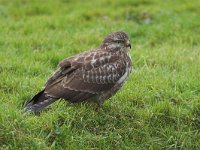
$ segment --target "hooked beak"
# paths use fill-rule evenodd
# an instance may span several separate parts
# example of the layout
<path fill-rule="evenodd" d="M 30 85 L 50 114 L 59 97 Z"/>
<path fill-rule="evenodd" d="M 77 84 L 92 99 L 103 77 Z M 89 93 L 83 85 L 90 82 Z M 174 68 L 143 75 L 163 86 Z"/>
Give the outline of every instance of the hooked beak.
<path fill-rule="evenodd" d="M 126 39 L 125 44 L 126 47 L 130 47 L 131 50 L 131 44 L 129 40 L 127 40 Z"/>

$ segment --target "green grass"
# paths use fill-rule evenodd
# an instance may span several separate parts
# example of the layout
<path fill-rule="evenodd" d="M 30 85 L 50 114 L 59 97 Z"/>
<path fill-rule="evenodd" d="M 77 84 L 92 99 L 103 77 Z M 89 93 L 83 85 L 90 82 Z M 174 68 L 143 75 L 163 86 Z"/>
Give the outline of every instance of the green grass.
<path fill-rule="evenodd" d="M 81 3 L 81 0 L 52 0 L 48 1 L 42 0 L 0 0 L 0 117 L 0 149 L 119 149 L 200 149 L 200 23 L 200 1 L 196 0 L 187 1 L 183 0 L 162 0 L 105 0 L 85 1 Z M 103 109 L 97 112 L 94 107 L 83 104 L 72 105 L 63 101 L 57 102 L 37 115 L 23 113 L 22 104 L 38 92 L 55 69 L 59 61 L 64 58 L 94 47 L 98 47 L 108 32 L 122 30 L 128 33 L 131 39 L 132 45 L 131 55 L 132 55 L 134 72 L 120 92 L 105 103 Z"/>

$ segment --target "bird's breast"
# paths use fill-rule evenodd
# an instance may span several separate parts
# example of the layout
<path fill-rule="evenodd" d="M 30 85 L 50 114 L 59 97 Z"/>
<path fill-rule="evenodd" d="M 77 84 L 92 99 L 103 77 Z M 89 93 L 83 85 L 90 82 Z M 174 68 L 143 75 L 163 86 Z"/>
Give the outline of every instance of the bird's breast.
<path fill-rule="evenodd" d="M 126 67 L 125 72 L 117 82 L 118 84 L 122 84 L 128 79 L 130 72 L 131 74 L 132 68 L 132 62 L 131 58 L 129 54 L 127 54 L 123 56 L 125 58 L 123 59 L 125 63 L 125 69 Z"/>

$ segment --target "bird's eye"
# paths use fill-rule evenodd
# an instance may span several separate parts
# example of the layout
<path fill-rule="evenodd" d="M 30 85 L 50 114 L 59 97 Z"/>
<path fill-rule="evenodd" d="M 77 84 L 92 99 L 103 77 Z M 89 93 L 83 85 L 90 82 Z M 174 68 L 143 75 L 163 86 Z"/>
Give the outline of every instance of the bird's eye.
<path fill-rule="evenodd" d="M 124 41 L 120 40 L 116 40 L 116 43 L 120 44 L 121 43 Z"/>

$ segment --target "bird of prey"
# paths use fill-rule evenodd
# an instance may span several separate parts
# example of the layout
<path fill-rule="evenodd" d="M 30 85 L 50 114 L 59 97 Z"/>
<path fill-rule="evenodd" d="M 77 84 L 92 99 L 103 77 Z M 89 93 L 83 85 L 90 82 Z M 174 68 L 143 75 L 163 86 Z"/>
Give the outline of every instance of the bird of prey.
<path fill-rule="evenodd" d="M 100 107 L 104 101 L 112 96 L 121 88 L 123 84 L 127 79 L 131 72 L 132 64 L 130 53 L 131 44 L 128 36 L 125 32 L 119 31 L 110 33 L 103 41 L 101 45 L 97 48 L 86 52 L 81 53 L 63 60 L 59 63 L 57 71 L 48 79 L 43 89 L 29 101 L 26 105 L 25 109 L 28 111 L 35 112 L 40 110 L 54 102 L 59 99 L 64 99 L 70 102 L 74 103 L 91 100 L 96 102 Z"/>

